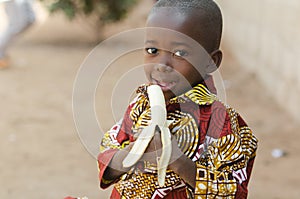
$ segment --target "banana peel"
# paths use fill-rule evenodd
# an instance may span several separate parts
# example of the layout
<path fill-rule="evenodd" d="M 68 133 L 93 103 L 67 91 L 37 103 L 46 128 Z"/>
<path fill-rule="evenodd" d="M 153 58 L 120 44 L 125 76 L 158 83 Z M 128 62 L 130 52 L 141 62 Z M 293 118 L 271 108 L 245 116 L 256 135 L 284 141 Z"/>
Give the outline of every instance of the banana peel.
<path fill-rule="evenodd" d="M 150 85 L 147 90 L 148 95 L 150 103 L 151 117 L 151 121 L 150 125 L 144 128 L 138 137 L 129 153 L 123 161 L 123 167 L 131 167 L 136 164 L 143 155 L 152 139 L 158 127 L 161 133 L 162 148 L 162 152 L 161 157 L 158 158 L 157 166 L 158 176 L 158 183 L 160 187 L 163 187 L 165 183 L 165 178 L 167 169 L 170 159 L 172 151 L 171 142 L 171 135 L 170 131 L 168 127 L 169 122 L 167 120 L 167 114 L 165 101 L 163 93 L 161 89 L 158 85 Z"/>

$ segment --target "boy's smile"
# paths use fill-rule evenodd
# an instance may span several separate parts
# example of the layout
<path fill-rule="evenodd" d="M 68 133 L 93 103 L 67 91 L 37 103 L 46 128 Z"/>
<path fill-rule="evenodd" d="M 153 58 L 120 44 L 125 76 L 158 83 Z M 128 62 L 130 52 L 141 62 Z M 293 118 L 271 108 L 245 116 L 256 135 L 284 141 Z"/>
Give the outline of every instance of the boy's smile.
<path fill-rule="evenodd" d="M 200 83 L 206 78 L 207 72 L 206 67 L 210 59 L 209 55 L 206 51 L 200 44 L 205 43 L 202 41 L 204 37 L 201 33 L 195 31 L 196 27 L 194 26 L 201 26 L 201 22 L 195 24 L 192 20 L 193 13 L 189 15 L 180 14 L 174 10 L 164 9 L 162 8 L 148 18 L 147 25 L 149 27 L 157 27 L 155 28 L 149 28 L 147 31 L 145 43 L 145 54 L 144 59 L 145 65 L 144 69 L 147 77 L 150 82 L 151 83 L 159 85 L 163 90 L 166 100 L 183 93 Z"/>

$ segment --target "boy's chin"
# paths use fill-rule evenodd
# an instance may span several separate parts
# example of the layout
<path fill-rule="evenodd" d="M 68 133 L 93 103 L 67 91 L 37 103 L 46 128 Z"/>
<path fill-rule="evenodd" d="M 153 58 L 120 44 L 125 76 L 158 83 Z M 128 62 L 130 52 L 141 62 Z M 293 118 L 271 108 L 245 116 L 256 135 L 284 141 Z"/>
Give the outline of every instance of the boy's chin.
<path fill-rule="evenodd" d="M 165 90 L 167 91 L 162 90 L 166 101 L 170 100 L 170 99 L 175 97 L 176 95 L 170 90 Z"/>

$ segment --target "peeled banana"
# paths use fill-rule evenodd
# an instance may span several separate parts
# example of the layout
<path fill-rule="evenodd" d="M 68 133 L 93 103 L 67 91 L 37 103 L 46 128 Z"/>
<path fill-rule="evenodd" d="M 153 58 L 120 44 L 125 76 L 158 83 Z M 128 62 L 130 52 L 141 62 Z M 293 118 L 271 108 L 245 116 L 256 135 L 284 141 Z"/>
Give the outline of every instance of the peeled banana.
<path fill-rule="evenodd" d="M 161 133 L 162 149 L 162 153 L 157 163 L 158 177 L 158 183 L 160 187 L 164 186 L 165 182 L 166 171 L 170 160 L 172 150 L 171 145 L 171 134 L 168 127 L 166 107 L 165 101 L 163 93 L 161 89 L 158 85 L 150 85 L 147 90 L 148 95 L 150 104 L 151 116 L 151 121 L 150 125 L 144 128 L 141 133 L 138 137 L 129 153 L 123 161 L 123 167 L 130 167 L 137 163 L 138 161 L 143 155 L 148 146 L 152 139 L 155 133 L 156 127 L 160 129 Z"/>

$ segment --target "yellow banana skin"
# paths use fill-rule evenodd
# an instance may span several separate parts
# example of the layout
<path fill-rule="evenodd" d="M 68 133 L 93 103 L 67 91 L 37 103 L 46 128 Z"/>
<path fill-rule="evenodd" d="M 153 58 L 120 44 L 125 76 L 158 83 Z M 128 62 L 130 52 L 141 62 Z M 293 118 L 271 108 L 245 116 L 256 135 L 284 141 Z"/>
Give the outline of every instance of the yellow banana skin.
<path fill-rule="evenodd" d="M 141 133 L 135 142 L 132 148 L 129 153 L 123 161 L 123 167 L 130 167 L 137 163 L 138 161 L 143 155 L 145 151 L 152 139 L 155 133 L 157 125 L 161 132 L 162 149 L 162 153 L 157 163 L 158 175 L 158 183 L 160 187 L 164 187 L 165 181 L 166 172 L 170 159 L 172 150 L 171 145 L 171 135 L 168 127 L 166 107 L 165 101 L 163 93 L 161 89 L 158 85 L 150 85 L 147 90 L 148 95 L 150 103 L 151 115 L 151 124 L 143 129 Z"/>

